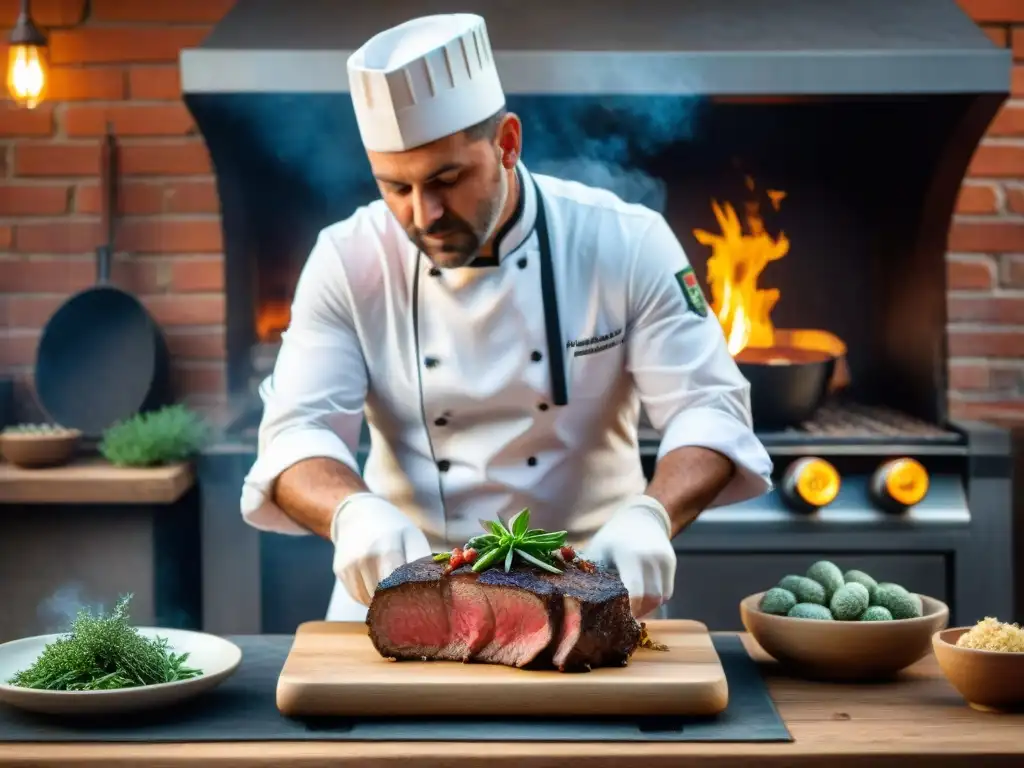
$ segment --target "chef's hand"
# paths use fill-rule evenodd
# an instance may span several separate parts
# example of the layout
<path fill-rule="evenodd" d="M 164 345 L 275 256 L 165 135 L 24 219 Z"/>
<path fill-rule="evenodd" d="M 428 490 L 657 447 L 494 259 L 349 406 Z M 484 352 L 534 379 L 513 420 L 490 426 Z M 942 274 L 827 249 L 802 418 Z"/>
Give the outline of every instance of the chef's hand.
<path fill-rule="evenodd" d="M 333 571 L 354 600 L 368 606 L 378 583 L 402 565 L 431 554 L 427 538 L 398 508 L 381 497 L 368 493 L 357 493 L 345 499 L 335 511 L 331 527 L 331 539 L 335 547 Z"/>
<path fill-rule="evenodd" d="M 630 596 L 630 608 L 635 618 L 641 619 L 672 597 L 677 559 L 670 539 L 671 531 L 670 518 L 662 505 L 652 497 L 640 495 L 631 499 L 597 531 L 586 548 L 585 557 L 592 561 L 601 561 L 616 569 Z"/>

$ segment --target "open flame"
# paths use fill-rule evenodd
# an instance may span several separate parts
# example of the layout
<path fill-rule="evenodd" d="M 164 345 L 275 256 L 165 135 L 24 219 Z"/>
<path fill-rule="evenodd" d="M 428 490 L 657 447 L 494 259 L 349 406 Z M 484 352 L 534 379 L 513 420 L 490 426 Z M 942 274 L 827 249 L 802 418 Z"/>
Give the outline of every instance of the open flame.
<path fill-rule="evenodd" d="M 275 342 L 280 341 L 281 335 L 288 327 L 290 322 L 290 304 L 286 301 L 267 301 L 262 303 L 257 312 L 256 325 L 257 339 L 261 342 Z"/>
<path fill-rule="evenodd" d="M 735 208 L 729 203 L 720 204 L 712 199 L 712 208 L 720 229 L 719 234 L 697 229 L 693 233 L 697 241 L 713 249 L 707 263 L 707 277 L 712 298 L 711 307 L 723 327 L 729 352 L 734 358 L 747 348 L 770 348 L 776 345 L 776 333 L 770 315 L 781 294 L 779 290 L 758 288 L 758 279 L 768 264 L 785 256 L 789 249 L 789 241 L 783 233 L 774 238 L 765 230 L 759 204 L 755 200 L 746 205 L 746 234 Z M 786 192 L 769 189 L 766 193 L 774 208 L 778 211 Z M 753 178 L 746 177 L 746 186 L 752 193 L 755 188 Z"/>

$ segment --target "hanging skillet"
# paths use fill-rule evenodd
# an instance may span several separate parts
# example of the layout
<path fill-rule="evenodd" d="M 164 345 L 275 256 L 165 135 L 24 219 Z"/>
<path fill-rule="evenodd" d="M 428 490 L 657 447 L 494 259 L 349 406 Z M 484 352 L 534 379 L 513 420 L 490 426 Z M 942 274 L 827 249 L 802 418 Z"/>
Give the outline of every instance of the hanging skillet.
<path fill-rule="evenodd" d="M 108 239 L 96 249 L 97 285 L 74 295 L 59 308 L 44 328 L 38 348 L 35 369 L 35 387 L 40 404 L 51 420 L 66 427 L 79 429 L 86 438 L 98 439 L 108 427 L 139 412 L 155 409 L 170 403 L 169 358 L 165 340 L 159 327 L 136 297 L 110 284 L 111 264 L 114 250 L 117 203 L 117 146 L 109 123 L 102 144 L 101 182 L 102 230 Z"/>

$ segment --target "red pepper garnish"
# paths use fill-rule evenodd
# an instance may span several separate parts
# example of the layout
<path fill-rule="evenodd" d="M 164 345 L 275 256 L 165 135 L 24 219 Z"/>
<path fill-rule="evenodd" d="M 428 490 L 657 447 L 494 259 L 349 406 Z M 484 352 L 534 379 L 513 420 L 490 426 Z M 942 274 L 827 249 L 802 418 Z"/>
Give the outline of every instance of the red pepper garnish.
<path fill-rule="evenodd" d="M 449 560 L 449 566 L 451 570 L 453 570 L 461 566 L 464 561 L 464 554 L 462 548 L 457 547 L 452 550 L 450 559 Z"/>

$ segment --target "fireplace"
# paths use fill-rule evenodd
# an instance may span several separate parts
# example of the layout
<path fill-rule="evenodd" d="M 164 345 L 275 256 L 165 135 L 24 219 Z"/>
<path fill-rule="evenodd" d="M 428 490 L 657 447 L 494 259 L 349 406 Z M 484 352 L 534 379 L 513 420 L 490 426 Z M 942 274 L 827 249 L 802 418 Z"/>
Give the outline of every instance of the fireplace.
<path fill-rule="evenodd" d="M 458 7 L 486 15 L 510 108 L 524 120 L 524 161 L 529 169 L 595 184 L 662 211 L 687 251 L 737 360 L 746 365 L 796 364 L 795 353 L 824 354 L 835 362 L 814 409 L 797 423 L 757 430 L 783 477 L 798 459 L 823 458 L 842 477 L 842 488 L 830 505 L 807 512 L 777 493 L 734 509 L 706 513 L 679 543 L 689 567 L 726 573 L 741 563 L 761 576 L 732 580 L 720 594 L 729 602 L 812 556 L 862 558 L 961 607 L 960 619 L 971 620 L 977 610 L 1006 616 L 1010 509 L 1008 439 L 998 430 L 950 421 L 946 404 L 946 233 L 969 158 L 1008 91 L 1009 62 L 950 0 L 784 0 L 780 2 L 691 0 L 672 9 L 652 1 L 567 3 L 488 4 L 479 0 Z M 272 368 L 296 279 L 319 230 L 377 197 L 347 94 L 346 54 L 376 31 L 412 16 L 449 10 L 444 3 L 399 0 L 374 9 L 313 0 L 289 3 L 249 0 L 231 11 L 201 48 L 182 54 L 184 97 L 212 154 L 221 201 L 226 253 L 228 384 L 235 402 L 248 403 L 234 423 L 234 439 L 250 443 L 261 412 L 254 388 Z M 882 468 L 904 459 L 918 463 L 931 479 L 927 497 L 896 515 L 878 506 L 870 491 Z M 691 596 L 678 605 L 678 611 L 722 626 L 729 618 Z M 643 424 L 649 469 L 658 439 Z M 279 549 L 320 546 L 277 539 L 265 546 Z"/>

